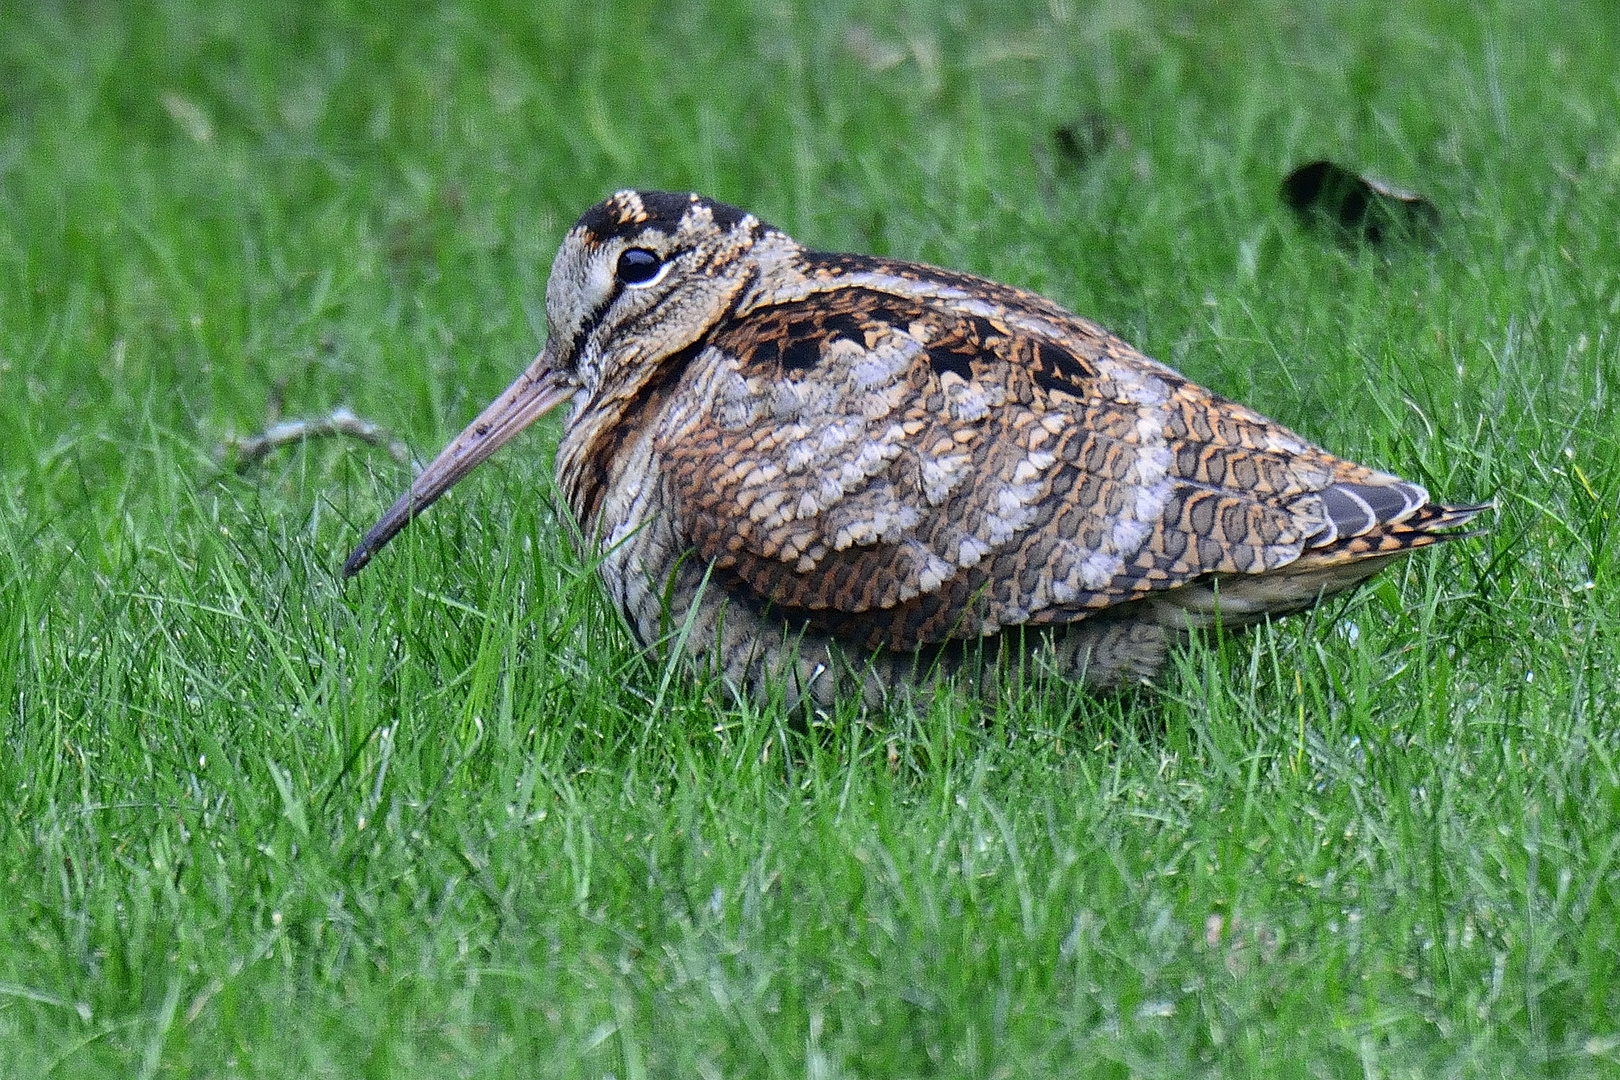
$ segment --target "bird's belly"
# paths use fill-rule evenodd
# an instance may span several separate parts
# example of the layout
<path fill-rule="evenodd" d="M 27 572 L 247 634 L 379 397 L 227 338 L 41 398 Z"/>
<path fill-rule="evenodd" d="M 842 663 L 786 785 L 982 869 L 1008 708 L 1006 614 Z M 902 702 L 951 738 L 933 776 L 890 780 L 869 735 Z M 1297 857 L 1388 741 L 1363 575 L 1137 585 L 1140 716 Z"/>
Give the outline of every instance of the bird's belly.
<path fill-rule="evenodd" d="M 634 453 L 604 499 L 601 521 L 614 523 L 599 530 L 596 545 L 599 570 L 607 592 L 642 648 L 664 659 L 677 650 L 697 659 L 701 667 L 720 677 L 734 695 L 764 701 L 778 684 L 791 708 L 808 698 L 820 707 L 829 707 L 836 695 L 836 644 L 826 635 L 796 630 L 748 596 L 734 594 L 735 584 L 721 579 L 683 538 L 678 518 L 660 483 L 655 461 L 637 462 Z"/>

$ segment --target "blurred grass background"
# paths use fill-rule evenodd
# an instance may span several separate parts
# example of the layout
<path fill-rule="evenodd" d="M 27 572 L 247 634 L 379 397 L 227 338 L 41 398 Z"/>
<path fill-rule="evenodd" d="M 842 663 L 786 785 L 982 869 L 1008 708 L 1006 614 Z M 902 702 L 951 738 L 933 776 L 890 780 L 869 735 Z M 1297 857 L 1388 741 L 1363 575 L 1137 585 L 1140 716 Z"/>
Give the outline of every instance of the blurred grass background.
<path fill-rule="evenodd" d="M 21 1076 L 1492 1076 L 1620 1074 L 1620 798 L 1615 514 L 1620 475 L 1613 383 L 1620 362 L 1620 14 L 1612 5 L 1173 3 L 449 3 L 410 10 L 375 3 L 41 2 L 0 8 L 0 755 L 0 1072 Z M 1498 499 L 1491 535 L 1420 556 L 1346 602 L 1241 638 L 1195 642 L 1157 691 L 1093 700 L 1061 686 L 987 710 L 944 696 L 925 716 L 839 717 L 809 732 L 639 657 L 558 519 L 548 476 L 553 420 L 416 525 L 354 584 L 335 581 L 342 555 L 409 478 L 381 449 L 331 440 L 287 449 L 239 475 L 221 447 L 269 420 L 350 407 L 431 455 L 539 349 L 550 254 L 580 211 L 619 186 L 693 189 L 744 206 L 815 246 L 915 257 L 1033 287 L 1338 452 L 1421 481 L 1448 500 Z M 1356 251 L 1299 227 L 1275 197 L 1287 169 L 1325 155 L 1423 192 L 1444 215 L 1433 245 Z"/>

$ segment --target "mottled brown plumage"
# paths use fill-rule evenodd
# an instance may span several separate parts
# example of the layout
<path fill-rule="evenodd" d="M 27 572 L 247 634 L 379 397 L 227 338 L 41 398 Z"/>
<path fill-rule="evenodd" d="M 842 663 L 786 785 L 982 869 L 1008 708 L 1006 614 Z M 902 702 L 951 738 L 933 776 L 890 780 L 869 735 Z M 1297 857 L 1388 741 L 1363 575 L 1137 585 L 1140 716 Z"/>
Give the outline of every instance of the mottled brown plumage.
<path fill-rule="evenodd" d="M 557 480 L 596 551 L 608 591 L 644 645 L 675 627 L 743 693 L 760 693 L 771 678 L 823 705 L 844 685 L 871 697 L 1014 646 L 1046 665 L 1100 687 L 1154 676 L 1174 636 L 1219 617 L 1230 626 L 1300 609 L 1359 583 L 1397 555 L 1447 538 L 1481 508 L 1433 505 L 1422 487 L 1332 456 L 1268 419 L 1195 385 L 1093 324 L 1030 292 L 919 264 L 812 252 L 744 212 L 691 195 L 621 192 L 586 213 L 561 245 L 547 290 L 548 344 L 530 369 L 455 440 L 367 536 L 344 568 L 352 575 L 412 517 L 522 427 L 565 399 L 574 405 L 557 452 Z"/>

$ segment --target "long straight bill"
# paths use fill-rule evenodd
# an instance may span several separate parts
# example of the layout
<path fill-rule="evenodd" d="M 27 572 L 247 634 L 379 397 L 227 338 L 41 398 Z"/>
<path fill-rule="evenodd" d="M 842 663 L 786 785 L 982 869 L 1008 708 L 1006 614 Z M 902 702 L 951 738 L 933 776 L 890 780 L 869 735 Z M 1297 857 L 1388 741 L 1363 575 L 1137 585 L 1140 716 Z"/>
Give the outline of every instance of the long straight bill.
<path fill-rule="evenodd" d="M 353 577 L 385 545 L 413 519 L 516 434 L 572 395 L 572 390 L 561 384 L 552 368 L 554 349 L 550 344 L 518 379 L 479 415 L 434 460 L 368 532 L 343 565 L 343 577 Z"/>

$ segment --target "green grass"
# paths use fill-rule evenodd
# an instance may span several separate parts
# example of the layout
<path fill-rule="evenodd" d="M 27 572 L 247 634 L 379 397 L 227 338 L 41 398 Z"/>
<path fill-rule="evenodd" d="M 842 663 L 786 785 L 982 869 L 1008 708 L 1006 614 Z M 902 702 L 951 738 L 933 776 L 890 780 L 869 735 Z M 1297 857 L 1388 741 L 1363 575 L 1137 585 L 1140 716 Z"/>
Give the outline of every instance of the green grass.
<path fill-rule="evenodd" d="M 1615 524 L 1620 482 L 1619 23 L 1612 5 L 1174 3 L 896 4 L 466 2 L 425 11 L 366 3 L 0 2 L 0 791 L 0 1073 L 8 1076 L 1387 1077 L 1620 1075 L 1620 630 Z M 638 657 L 558 516 L 548 470 L 555 423 L 526 438 L 404 535 L 354 584 L 335 580 L 343 555 L 409 476 L 380 450 L 331 440 L 288 449 L 239 476 L 216 456 L 226 438 L 259 430 L 278 395 L 291 416 L 350 406 L 431 454 L 535 353 L 548 260 L 573 217 L 610 190 L 626 185 L 697 189 L 750 208 L 811 244 L 925 259 L 1035 287 L 1335 450 L 1422 481 L 1448 500 L 1498 499 L 1490 535 L 1423 554 L 1347 601 L 1244 637 L 1195 642 L 1159 690 L 1095 700 L 1058 685 L 984 710 L 946 696 L 921 715 L 840 716 L 807 732 L 776 710 L 731 708 L 698 679 Z M 1432 248 L 1357 254 L 1300 229 L 1276 203 L 1282 172 L 1324 154 L 1425 192 L 1446 217 Z M 1109 135 L 1084 164 L 1057 153 L 1052 130 L 1094 113 Z"/>

